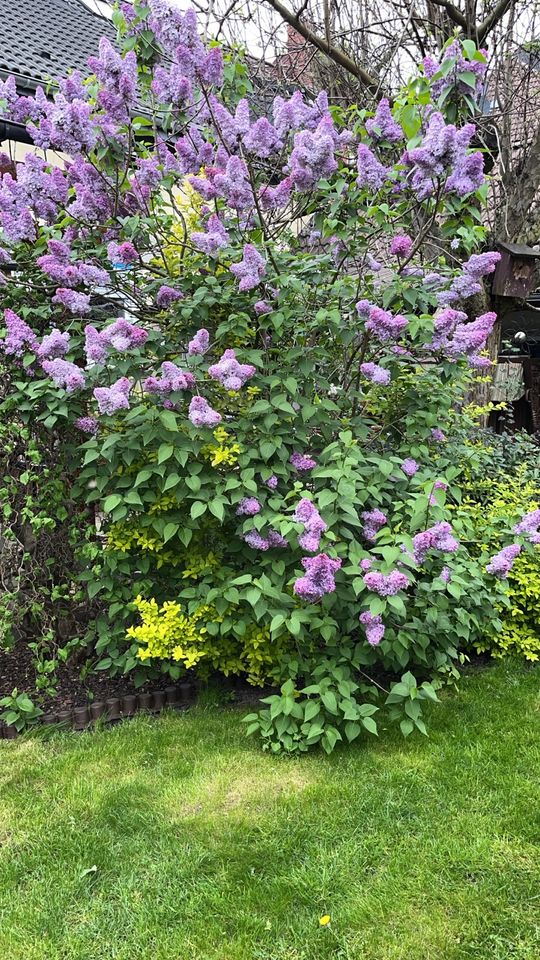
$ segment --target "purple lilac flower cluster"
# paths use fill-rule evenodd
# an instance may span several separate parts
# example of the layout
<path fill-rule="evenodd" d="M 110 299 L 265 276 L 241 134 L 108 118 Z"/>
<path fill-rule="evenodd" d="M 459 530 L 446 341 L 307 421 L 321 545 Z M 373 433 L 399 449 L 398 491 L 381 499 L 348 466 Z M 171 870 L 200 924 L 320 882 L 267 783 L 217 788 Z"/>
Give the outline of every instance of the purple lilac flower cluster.
<path fill-rule="evenodd" d="M 309 602 L 317 602 L 326 594 L 333 592 L 336 588 L 335 579 L 335 574 L 341 567 L 341 560 L 332 558 L 323 553 L 314 557 L 302 559 L 302 565 L 307 573 L 295 581 L 293 589 L 296 595 Z"/>
<path fill-rule="evenodd" d="M 7 308 L 4 312 L 4 317 L 6 325 L 6 336 L 1 345 L 3 352 L 8 355 L 19 357 L 28 349 L 36 352 L 38 348 L 38 341 L 36 336 L 33 331 L 25 321 L 11 309 Z"/>
<path fill-rule="evenodd" d="M 365 362 L 360 365 L 360 370 L 363 376 L 364 376 L 373 383 L 377 385 L 388 385 L 392 379 L 389 371 L 383 367 L 373 362 Z"/>
<path fill-rule="evenodd" d="M 173 392 L 191 389 L 195 386 L 195 377 L 191 372 L 183 370 L 172 362 L 166 361 L 161 364 L 161 378 L 153 376 L 144 379 L 142 386 L 144 391 L 151 394 L 158 394 L 165 396 Z"/>
<path fill-rule="evenodd" d="M 539 542 L 533 538 L 538 535 L 538 529 L 540 525 L 540 509 L 535 509 L 523 517 L 513 528 L 513 532 L 518 535 L 525 535 L 529 537 L 532 542 Z"/>
<path fill-rule="evenodd" d="M 392 596 L 409 586 L 409 579 L 405 574 L 398 570 L 394 570 L 387 574 L 377 571 L 371 571 L 364 574 L 364 582 L 367 588 L 372 591 L 383 597 Z"/>
<path fill-rule="evenodd" d="M 307 455 L 295 451 L 290 456 L 289 460 L 293 467 L 299 472 L 307 472 L 315 468 L 317 465 L 315 460 Z"/>
<path fill-rule="evenodd" d="M 451 525 L 447 522 L 443 521 L 424 531 L 414 536 L 413 541 L 414 558 L 419 565 L 423 563 L 429 551 L 433 550 L 437 550 L 444 553 L 455 553 L 459 547 L 458 541 L 453 537 Z"/>
<path fill-rule="evenodd" d="M 522 547 L 518 544 L 511 544 L 503 549 L 492 557 L 490 561 L 486 567 L 486 571 L 500 579 L 505 579 L 511 569 L 516 558 L 520 554 Z"/>
<path fill-rule="evenodd" d="M 42 366 L 43 370 L 51 377 L 56 386 L 63 387 L 69 393 L 79 389 L 83 389 L 85 385 L 85 376 L 83 371 L 75 364 L 60 358 L 43 361 Z"/>
<path fill-rule="evenodd" d="M 274 548 L 287 548 L 289 544 L 286 538 L 281 535 L 277 530 L 270 528 L 264 538 L 257 530 L 253 530 L 243 535 L 243 539 L 251 548 L 265 552 L 269 549 Z"/>
<path fill-rule="evenodd" d="M 242 292 L 250 290 L 257 286 L 260 282 L 266 271 L 266 264 L 264 259 L 252 244 L 245 244 L 243 250 L 243 259 L 237 264 L 232 264 L 230 269 L 239 281 L 239 290 Z"/>
<path fill-rule="evenodd" d="M 389 102 L 387 98 L 383 98 L 379 102 L 377 109 L 373 118 L 366 121 L 366 129 L 373 139 L 396 143 L 403 140 L 404 136 L 402 128 L 394 119 L 392 115 Z"/>
<path fill-rule="evenodd" d="M 314 504 L 306 498 L 302 498 L 297 506 L 293 515 L 293 519 L 304 526 L 304 533 L 299 536 L 298 542 L 301 547 L 309 552 L 314 552 L 319 549 L 321 536 L 327 529 L 327 525 L 320 515 Z"/>
<path fill-rule="evenodd" d="M 161 285 L 157 293 L 156 298 L 157 306 L 161 309 L 167 309 L 174 303 L 184 298 L 184 294 L 181 292 L 167 285 Z"/>
<path fill-rule="evenodd" d="M 399 467 L 408 478 L 412 478 L 419 470 L 419 466 L 417 462 L 412 458 L 406 458 Z"/>
<path fill-rule="evenodd" d="M 191 356 L 202 355 L 208 350 L 210 339 L 208 330 L 201 328 L 197 332 L 191 341 L 189 341 L 187 353 Z"/>
<path fill-rule="evenodd" d="M 211 365 L 208 369 L 208 373 L 211 378 L 218 381 L 225 389 L 232 391 L 237 391 L 253 376 L 256 371 L 254 366 L 247 364 L 242 364 L 237 361 L 235 351 L 231 349 L 226 349 L 218 363 Z"/>
<path fill-rule="evenodd" d="M 42 359 L 52 359 L 65 356 L 69 349 L 70 340 L 70 336 L 69 332 L 62 332 L 54 327 L 51 332 L 44 336 L 36 352 L 38 357 Z"/>
<path fill-rule="evenodd" d="M 387 524 L 387 516 L 382 511 L 376 508 L 374 510 L 362 512 L 362 517 L 364 524 L 362 532 L 365 539 L 371 542 L 375 542 L 379 530 Z"/>
<path fill-rule="evenodd" d="M 205 232 L 193 232 L 191 235 L 191 240 L 198 249 L 210 256 L 215 257 L 219 250 L 228 244 L 229 240 L 229 236 L 227 231 L 216 214 L 212 214 L 207 221 Z"/>
<path fill-rule="evenodd" d="M 196 426 L 204 426 L 213 427 L 220 423 L 222 418 L 220 413 L 214 410 L 204 398 L 200 396 L 194 396 L 190 403 L 188 414 L 190 421 Z"/>
<path fill-rule="evenodd" d="M 384 637 L 385 631 L 385 627 L 382 621 L 381 615 L 372 615 L 369 611 L 365 611 L 360 614 L 359 619 L 365 628 L 368 643 L 372 646 L 378 646 Z"/>
<path fill-rule="evenodd" d="M 95 435 L 97 433 L 99 426 L 97 419 L 93 417 L 88 416 L 79 418 L 75 422 L 75 426 L 83 432 L 91 435 Z"/>
<path fill-rule="evenodd" d="M 459 131 L 452 123 L 447 125 L 441 113 L 431 112 L 426 132 L 420 145 L 405 153 L 402 160 L 409 168 L 410 185 L 418 199 L 424 199 L 434 194 L 438 183 L 443 183 L 445 191 L 463 197 L 477 189 L 484 183 L 483 158 L 480 152 L 469 152 L 470 142 L 475 132 L 475 125 L 466 123 Z"/>
<path fill-rule="evenodd" d="M 260 503 L 256 497 L 249 497 L 247 498 L 243 498 L 239 503 L 236 510 L 236 514 L 240 516 L 253 516 L 259 513 L 262 508 Z"/>
<path fill-rule="evenodd" d="M 365 324 L 367 330 L 372 333 L 375 338 L 382 342 L 398 338 L 407 326 L 408 322 L 407 318 L 399 314 L 393 315 L 389 312 L 377 306 L 372 305 L 367 301 L 361 301 L 355 305 L 360 317 L 365 318 L 367 312 L 367 318 Z"/>
<path fill-rule="evenodd" d="M 97 402 L 100 413 L 107 415 L 113 415 L 123 409 L 129 409 L 129 396 L 132 386 L 130 380 L 126 377 L 122 377 L 109 387 L 98 387 L 94 389 L 93 394 Z"/>
<path fill-rule="evenodd" d="M 413 247 L 413 240 L 407 235 L 403 234 L 394 235 L 390 245 L 390 254 L 401 258 L 405 258 L 409 256 Z"/>

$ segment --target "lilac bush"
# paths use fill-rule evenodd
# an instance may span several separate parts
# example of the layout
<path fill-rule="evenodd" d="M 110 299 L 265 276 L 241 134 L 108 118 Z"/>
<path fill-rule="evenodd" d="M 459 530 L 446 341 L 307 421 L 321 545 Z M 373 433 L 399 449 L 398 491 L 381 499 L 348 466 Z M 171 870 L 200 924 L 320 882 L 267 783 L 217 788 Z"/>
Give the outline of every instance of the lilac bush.
<path fill-rule="evenodd" d="M 25 123 L 37 145 L 69 153 L 65 168 L 53 167 L 31 155 L 0 183 L 1 264 L 6 328 L 0 346 L 7 389 L 4 410 L 53 434 L 61 454 L 79 465 L 74 495 L 97 506 L 105 547 L 98 541 L 83 581 L 98 608 L 92 619 L 100 665 L 114 670 L 203 669 L 284 678 L 291 669 L 283 651 L 317 659 L 326 644 L 354 650 L 354 663 L 394 675 L 415 669 L 426 677 L 452 675 L 460 646 L 481 629 L 482 610 L 491 611 L 504 559 L 488 569 L 468 551 L 455 494 L 460 469 L 446 450 L 458 406 L 480 367 L 490 364 L 484 352 L 496 315 L 474 315 L 472 298 L 495 267 L 498 253 L 474 253 L 485 238 L 476 213 L 487 189 L 471 122 L 447 122 L 429 65 L 391 105 L 383 100 L 374 114 L 360 108 L 353 123 L 325 97 L 276 96 L 270 116 L 257 116 L 241 62 L 201 43 L 194 10 L 183 12 L 165 0 L 138 1 L 115 18 L 122 39 L 118 50 L 102 40 L 88 82 L 75 75 L 62 82 L 50 100 L 39 88 L 34 98 L 17 98 L 11 84 L 2 99 L 3 116 Z M 133 627 L 136 595 L 156 599 L 164 622 Z M 169 601 L 183 604 L 182 624 L 166 632 Z M 254 636 L 269 649 L 255 668 Z M 469 52 L 467 62 L 484 63 L 483 55 Z"/>

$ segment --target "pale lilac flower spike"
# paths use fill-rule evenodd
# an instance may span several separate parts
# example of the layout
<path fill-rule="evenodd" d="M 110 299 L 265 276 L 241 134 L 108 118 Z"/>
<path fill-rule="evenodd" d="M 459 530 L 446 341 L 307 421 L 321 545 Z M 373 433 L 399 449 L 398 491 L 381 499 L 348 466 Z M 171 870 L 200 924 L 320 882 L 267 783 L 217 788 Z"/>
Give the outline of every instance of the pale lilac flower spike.
<path fill-rule="evenodd" d="M 188 415 L 191 422 L 196 426 L 215 426 L 220 423 L 222 418 L 220 414 L 212 408 L 204 398 L 200 396 L 194 396 L 190 403 Z"/>
<path fill-rule="evenodd" d="M 93 389 L 94 396 L 98 403 L 100 413 L 108 415 L 112 415 L 122 409 L 129 409 L 129 396 L 132 385 L 127 377 L 122 377 L 109 387 L 100 387 Z"/>
<path fill-rule="evenodd" d="M 209 332 L 204 328 L 200 328 L 190 342 L 189 342 L 187 351 L 188 355 L 202 355 L 209 349 Z"/>
<path fill-rule="evenodd" d="M 401 465 L 401 469 L 406 476 L 410 478 L 415 475 L 419 468 L 418 464 L 415 460 L 411 458 L 406 458 Z"/>

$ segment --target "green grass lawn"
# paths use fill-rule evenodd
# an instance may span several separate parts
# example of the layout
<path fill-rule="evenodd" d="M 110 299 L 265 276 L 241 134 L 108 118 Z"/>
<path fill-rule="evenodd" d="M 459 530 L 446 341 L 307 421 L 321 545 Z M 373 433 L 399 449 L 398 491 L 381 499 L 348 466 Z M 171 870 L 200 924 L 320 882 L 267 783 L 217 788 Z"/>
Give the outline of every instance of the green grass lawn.
<path fill-rule="evenodd" d="M 142 718 L 96 733 L 58 734 L 46 741 L 33 738 L 0 744 L 0 957 L 4 960 L 323 960 L 327 958 L 363 960 L 539 959 L 540 955 L 540 883 L 538 812 L 539 733 L 538 670 L 504 663 L 465 677 L 460 690 L 430 710 L 430 737 L 405 740 L 389 731 L 328 757 L 317 754 L 296 761 L 273 759 L 244 737 L 237 710 L 209 707 L 153 720 Z M 318 925 L 322 914 L 332 915 L 329 927 Z"/>

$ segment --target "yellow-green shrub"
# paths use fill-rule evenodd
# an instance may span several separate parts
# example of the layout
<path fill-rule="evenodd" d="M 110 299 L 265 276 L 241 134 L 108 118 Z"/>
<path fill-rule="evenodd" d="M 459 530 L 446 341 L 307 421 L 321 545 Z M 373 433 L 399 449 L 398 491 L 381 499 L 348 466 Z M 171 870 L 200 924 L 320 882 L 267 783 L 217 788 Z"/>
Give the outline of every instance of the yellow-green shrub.
<path fill-rule="evenodd" d="M 198 675 L 208 676 L 211 669 L 219 671 L 227 676 L 245 674 L 252 684 L 262 684 L 276 663 L 276 657 L 288 648 L 289 638 L 285 636 L 276 641 L 270 640 L 270 628 L 253 623 L 242 624 L 243 632 L 221 634 L 220 627 L 224 622 L 225 614 L 220 615 L 211 604 L 202 604 L 190 615 L 180 603 L 166 600 L 160 608 L 155 599 L 145 600 L 139 596 L 133 601 L 143 623 L 128 629 L 127 634 L 139 644 L 138 656 L 140 660 L 172 660 L 183 665 L 186 670 L 197 668 Z M 235 615 L 233 609 L 226 613 Z"/>
<path fill-rule="evenodd" d="M 475 643 L 475 649 L 479 652 L 490 652 L 494 658 L 517 653 L 531 661 L 540 660 L 540 547 L 536 546 L 532 552 L 524 552 L 519 555 L 508 575 L 509 597 L 512 605 L 501 610 L 502 630 L 494 632 L 487 623 L 484 637 Z M 488 477 L 475 484 L 473 491 L 465 487 L 463 500 L 460 509 L 468 512 L 472 521 L 480 551 L 488 557 L 500 548 L 499 534 L 504 534 L 525 513 L 531 512 L 540 506 L 540 484 L 528 476 L 529 466 L 524 462 L 514 472 L 497 479 Z"/>

